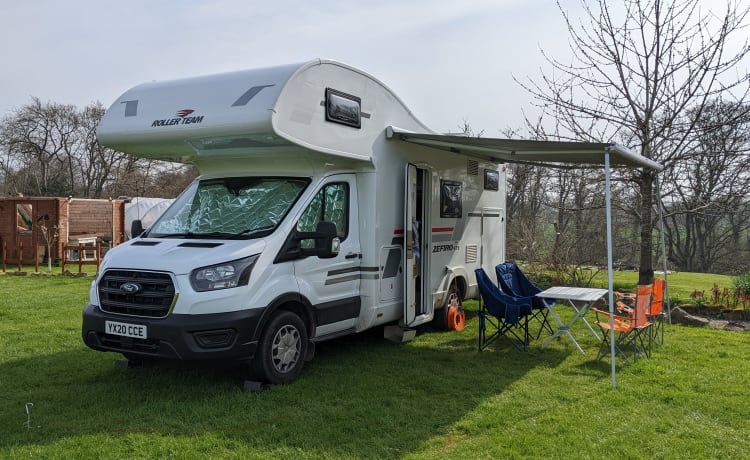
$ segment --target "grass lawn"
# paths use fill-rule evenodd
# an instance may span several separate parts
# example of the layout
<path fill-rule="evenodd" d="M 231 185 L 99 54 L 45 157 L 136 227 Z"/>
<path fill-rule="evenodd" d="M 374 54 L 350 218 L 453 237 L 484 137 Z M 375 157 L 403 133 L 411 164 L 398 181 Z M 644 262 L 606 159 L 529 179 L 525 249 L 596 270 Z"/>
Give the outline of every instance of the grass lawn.
<path fill-rule="evenodd" d="M 667 325 L 665 345 L 655 348 L 652 358 L 618 367 L 617 389 L 611 389 L 610 361 L 595 362 L 598 343 L 580 324 L 573 332 L 587 352 L 583 356 L 564 338 L 544 350 L 534 341 L 528 353 L 519 353 L 503 342 L 497 342 L 483 353 L 476 352 L 477 324 L 475 302 L 469 303 L 467 328 L 461 332 L 424 333 L 408 344 L 393 344 L 382 340 L 380 330 L 319 344 L 316 359 L 306 365 L 299 382 L 253 394 L 241 391 L 241 374 L 233 369 L 211 368 L 198 369 L 164 365 L 131 369 L 115 367 L 118 355 L 88 350 L 80 338 L 81 315 L 91 278 L 0 275 L 0 458 L 171 458 L 180 459 L 209 458 L 408 458 L 572 458 L 750 458 L 750 335 L 741 333 Z M 26 403 L 32 403 L 31 428 L 27 428 Z"/>
<path fill-rule="evenodd" d="M 668 275 L 669 295 L 670 299 L 679 299 L 684 303 L 690 299 L 690 295 L 696 290 L 705 291 L 708 296 L 715 283 L 721 288 L 733 288 L 733 277 L 724 275 L 697 273 L 685 273 L 673 273 Z M 633 289 L 636 285 L 638 281 L 638 272 L 615 272 L 613 276 L 615 289 Z M 607 274 L 606 269 L 597 274 L 592 283 L 598 287 L 608 288 L 608 283 Z M 663 275 L 657 273 L 656 277 L 662 277 Z"/>

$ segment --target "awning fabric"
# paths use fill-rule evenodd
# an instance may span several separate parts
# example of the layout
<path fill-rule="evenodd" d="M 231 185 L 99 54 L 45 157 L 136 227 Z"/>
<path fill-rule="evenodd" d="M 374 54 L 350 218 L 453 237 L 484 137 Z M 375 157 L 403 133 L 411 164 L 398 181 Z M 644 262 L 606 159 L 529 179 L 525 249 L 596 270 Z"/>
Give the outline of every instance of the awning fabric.
<path fill-rule="evenodd" d="M 663 165 L 644 157 L 619 144 L 611 143 L 599 143 L 525 140 L 469 137 L 460 135 L 451 135 L 416 133 L 390 126 L 386 131 L 387 137 L 471 156 L 495 162 L 524 163 L 550 166 L 556 164 L 562 164 L 582 166 L 589 165 L 604 165 L 604 152 L 610 153 L 610 166 L 615 167 L 644 167 L 659 171 L 663 170 Z"/>

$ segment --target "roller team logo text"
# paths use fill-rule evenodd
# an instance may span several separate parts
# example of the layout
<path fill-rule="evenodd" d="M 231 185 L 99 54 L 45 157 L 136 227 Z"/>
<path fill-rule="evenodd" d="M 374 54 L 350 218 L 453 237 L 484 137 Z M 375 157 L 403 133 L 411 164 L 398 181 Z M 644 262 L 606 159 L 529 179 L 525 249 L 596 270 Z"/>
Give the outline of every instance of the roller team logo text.
<path fill-rule="evenodd" d="M 192 116 L 195 110 L 189 109 L 184 109 L 176 112 L 175 116 L 171 118 L 153 120 L 151 127 L 173 126 L 178 125 L 195 124 L 202 123 L 204 117 L 203 115 L 197 116 Z"/>

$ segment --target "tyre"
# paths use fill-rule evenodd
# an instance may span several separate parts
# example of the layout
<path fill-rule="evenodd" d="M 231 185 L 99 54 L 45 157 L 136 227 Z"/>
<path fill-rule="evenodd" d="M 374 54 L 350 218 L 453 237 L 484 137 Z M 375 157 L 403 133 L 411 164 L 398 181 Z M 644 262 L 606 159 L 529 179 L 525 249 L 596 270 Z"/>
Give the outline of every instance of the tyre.
<path fill-rule="evenodd" d="M 462 305 L 461 294 L 455 279 L 451 284 L 447 293 L 445 305 L 437 311 L 436 309 L 432 323 L 435 328 L 439 330 L 449 330 L 448 310 L 451 305 L 460 306 Z"/>
<path fill-rule="evenodd" d="M 274 384 L 284 384 L 293 382 L 301 373 L 308 350 L 308 335 L 304 322 L 294 313 L 287 311 L 279 311 L 266 326 L 261 336 L 258 348 L 252 364 L 255 377 L 264 382 Z"/>
<path fill-rule="evenodd" d="M 436 330 L 443 331 L 448 329 L 448 324 L 447 315 L 448 307 L 447 305 L 435 311 L 434 316 L 432 321 L 432 325 Z"/>

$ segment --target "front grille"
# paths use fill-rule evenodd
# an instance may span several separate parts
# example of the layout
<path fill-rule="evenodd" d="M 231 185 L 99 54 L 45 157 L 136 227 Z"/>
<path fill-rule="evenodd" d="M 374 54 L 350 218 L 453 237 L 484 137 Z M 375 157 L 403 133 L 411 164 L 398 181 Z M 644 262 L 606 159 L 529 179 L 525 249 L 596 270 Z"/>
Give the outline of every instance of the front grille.
<path fill-rule="evenodd" d="M 98 288 L 101 309 L 107 312 L 125 315 L 156 318 L 164 317 L 169 313 L 175 297 L 175 288 L 171 276 L 165 273 L 124 270 L 108 270 L 103 276 L 99 283 Z M 127 283 L 141 286 L 137 293 L 127 293 L 122 290 L 122 285 Z"/>

